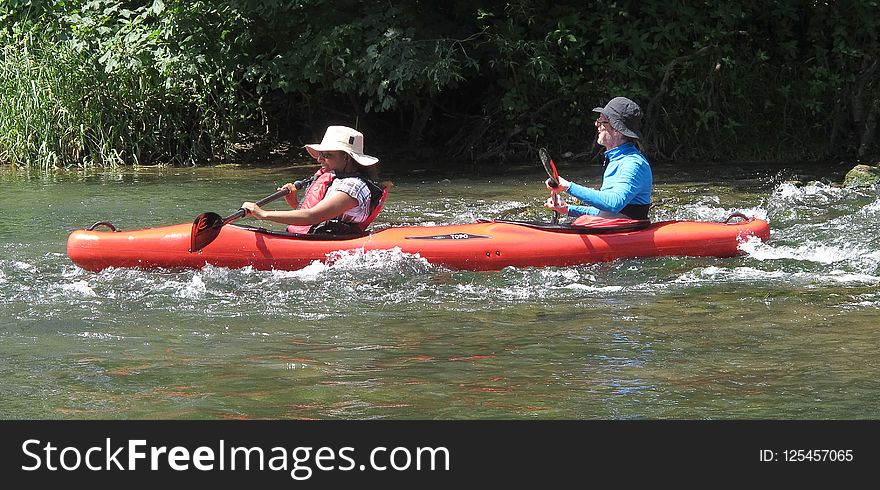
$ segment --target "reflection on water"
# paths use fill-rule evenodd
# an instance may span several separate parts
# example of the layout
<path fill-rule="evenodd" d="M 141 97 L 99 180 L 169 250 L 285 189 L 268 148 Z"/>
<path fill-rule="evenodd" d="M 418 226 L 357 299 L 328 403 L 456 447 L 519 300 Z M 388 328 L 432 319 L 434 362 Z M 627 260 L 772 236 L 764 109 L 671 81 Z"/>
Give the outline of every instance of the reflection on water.
<path fill-rule="evenodd" d="M 339 254 L 298 271 L 261 271 L 210 267 L 195 271 L 109 270 L 91 274 L 72 265 L 63 251 L 68 232 L 105 219 L 127 229 L 186 222 L 202 211 L 231 212 L 243 201 L 268 195 L 279 183 L 309 172 L 301 169 L 158 169 L 115 173 L 32 175 L 6 171 L 0 179 L 0 237 L 0 418 L 879 418 L 880 366 L 876 361 L 880 296 L 880 199 L 878 189 L 843 189 L 820 183 L 799 187 L 762 172 L 733 172 L 718 181 L 694 174 L 685 178 L 659 168 L 653 218 L 721 220 L 736 209 L 771 221 L 772 241 L 743 243 L 744 256 L 729 259 L 664 257 L 563 268 L 507 269 L 492 273 L 447 270 L 398 251 Z M 489 178 L 399 178 L 377 225 L 461 223 L 481 218 L 548 219 L 540 173 L 514 172 Z M 597 184 L 596 169 L 567 169 L 573 177 Z"/>

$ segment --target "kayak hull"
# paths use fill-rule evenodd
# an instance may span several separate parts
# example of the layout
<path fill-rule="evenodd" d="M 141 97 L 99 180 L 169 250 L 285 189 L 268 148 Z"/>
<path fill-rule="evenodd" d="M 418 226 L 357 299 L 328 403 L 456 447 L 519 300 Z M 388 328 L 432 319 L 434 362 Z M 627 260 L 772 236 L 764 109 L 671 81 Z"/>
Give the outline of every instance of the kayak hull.
<path fill-rule="evenodd" d="M 488 222 L 435 226 L 412 226 L 387 228 L 356 238 L 336 240 L 314 240 L 256 228 L 231 224 L 223 227 L 216 239 L 196 253 L 189 252 L 192 224 L 184 224 L 130 231 L 76 230 L 68 237 L 67 254 L 76 265 L 91 272 L 110 268 L 199 268 L 209 265 L 232 268 L 251 267 L 262 270 L 298 270 L 315 261 L 326 261 L 333 252 L 346 251 L 400 250 L 405 253 L 418 255 L 431 263 L 462 270 L 491 271 L 510 266 L 523 267 L 569 266 L 631 258 L 663 256 L 703 256 L 726 257 L 738 255 L 740 243 L 752 235 L 766 241 L 770 235 L 769 225 L 765 220 L 753 219 L 735 223 L 723 223 L 688 221 L 668 221 L 655 223 L 641 230 L 615 233 L 587 234 L 556 231 L 514 222 Z"/>

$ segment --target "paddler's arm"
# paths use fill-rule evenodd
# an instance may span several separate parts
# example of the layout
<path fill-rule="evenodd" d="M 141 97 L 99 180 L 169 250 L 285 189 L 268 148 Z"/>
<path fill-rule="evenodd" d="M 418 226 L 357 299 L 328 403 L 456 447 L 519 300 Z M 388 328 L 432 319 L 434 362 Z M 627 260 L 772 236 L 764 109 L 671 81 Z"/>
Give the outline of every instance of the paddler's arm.
<path fill-rule="evenodd" d="M 558 206 L 553 202 L 553 196 L 545 204 L 544 206 L 561 214 L 576 217 L 583 215 L 598 215 L 600 211 L 597 207 L 568 204 L 564 203 L 564 200 L 559 199 L 560 202 Z M 571 187 L 576 186 L 583 188 L 559 176 L 557 185 L 552 185 L 549 178 L 545 183 L 547 187 L 554 195 L 563 192 L 572 193 Z"/>
<path fill-rule="evenodd" d="M 558 213 L 563 215 L 567 215 L 568 211 L 569 205 L 562 200 L 562 199 L 555 196 L 551 196 L 545 203 L 545 207 Z"/>
<path fill-rule="evenodd" d="M 240 208 L 247 210 L 249 215 L 259 220 L 268 220 L 284 224 L 295 225 L 313 225 L 334 218 L 353 208 L 358 204 L 357 200 L 343 192 L 331 192 L 313 208 L 277 211 L 270 211 L 264 210 L 252 202 L 244 202 Z"/>
<path fill-rule="evenodd" d="M 290 207 L 293 209 L 297 209 L 299 207 L 297 191 L 298 189 L 294 183 L 287 183 L 277 189 L 280 190 L 287 188 L 290 192 L 284 197 Z"/>
<path fill-rule="evenodd" d="M 570 184 L 567 192 L 584 203 L 600 210 L 618 213 L 629 203 L 642 204 L 644 203 L 636 199 L 644 199 L 644 192 L 648 195 L 646 204 L 650 202 L 651 175 L 649 166 L 642 160 L 631 158 L 625 158 L 620 161 L 611 163 L 603 178 L 601 189 L 597 191 L 574 183 Z"/>

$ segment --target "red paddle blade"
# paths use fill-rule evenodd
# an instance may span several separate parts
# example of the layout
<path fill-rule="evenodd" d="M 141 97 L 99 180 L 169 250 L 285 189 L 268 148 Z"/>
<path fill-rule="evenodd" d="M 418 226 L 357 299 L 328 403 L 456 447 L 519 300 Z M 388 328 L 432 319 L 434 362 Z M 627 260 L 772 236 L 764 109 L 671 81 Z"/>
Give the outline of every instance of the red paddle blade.
<path fill-rule="evenodd" d="M 546 172 L 550 178 L 550 182 L 549 185 L 554 188 L 558 186 L 559 179 L 558 172 L 555 165 L 549 155 L 549 152 L 544 148 L 539 148 L 539 155 Z M 553 199 L 553 204 L 557 206 L 561 203 L 558 194 L 551 194 Z M 557 224 L 559 219 L 559 213 L 553 211 L 552 224 Z"/>
<path fill-rule="evenodd" d="M 207 212 L 197 216 L 193 222 L 191 234 L 191 243 L 190 252 L 197 252 L 213 241 L 219 234 L 222 228 L 223 220 L 218 214 L 211 212 Z"/>

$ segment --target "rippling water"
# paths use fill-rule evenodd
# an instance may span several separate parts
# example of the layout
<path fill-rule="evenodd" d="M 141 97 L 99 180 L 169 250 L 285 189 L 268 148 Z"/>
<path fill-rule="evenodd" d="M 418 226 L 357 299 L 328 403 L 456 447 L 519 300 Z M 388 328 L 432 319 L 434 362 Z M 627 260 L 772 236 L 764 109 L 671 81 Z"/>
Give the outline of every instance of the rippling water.
<path fill-rule="evenodd" d="M 451 271 L 398 252 L 344 253 L 297 271 L 208 268 L 196 271 L 80 270 L 65 257 L 65 240 L 70 231 L 103 219 L 129 230 L 189 221 L 201 211 L 233 212 L 241 202 L 270 194 L 278 183 L 307 175 L 304 169 L 143 169 L 123 172 L 37 174 L 3 169 L 0 178 L 0 418 L 603 418 L 878 418 L 880 322 L 880 189 L 842 189 L 819 182 L 800 187 L 784 182 L 794 171 L 734 169 L 681 172 L 657 167 L 654 218 L 719 220 L 737 209 L 770 221 L 771 242 L 743 244 L 744 256 L 733 258 L 664 258 L 622 261 L 569 268 L 509 269 L 491 273 Z M 528 169 L 490 177 L 399 176 L 378 224 L 466 223 L 478 218 L 548 219 L 541 175 Z M 600 168 L 567 168 L 566 175 L 597 185 Z"/>

